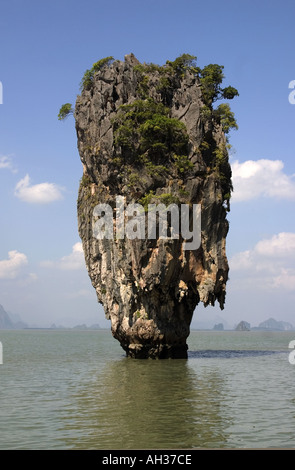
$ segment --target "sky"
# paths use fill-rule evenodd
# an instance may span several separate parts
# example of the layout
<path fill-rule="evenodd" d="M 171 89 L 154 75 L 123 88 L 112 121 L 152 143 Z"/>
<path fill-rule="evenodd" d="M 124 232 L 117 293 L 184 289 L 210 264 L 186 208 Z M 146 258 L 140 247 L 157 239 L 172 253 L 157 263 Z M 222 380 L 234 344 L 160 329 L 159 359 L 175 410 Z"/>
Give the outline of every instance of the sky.
<path fill-rule="evenodd" d="M 121 60 L 132 51 L 141 62 L 153 62 L 160 65 L 185 53 L 196 56 L 200 68 L 213 62 L 224 66 L 224 84 L 236 87 L 240 94 L 230 104 L 239 126 L 230 136 L 234 192 L 228 217 L 230 226 L 227 242 L 227 253 L 230 269 L 225 308 L 222 312 L 218 306 L 196 307 L 192 326 L 215 322 L 221 317 L 230 328 L 244 319 L 254 326 L 271 317 L 295 324 L 295 138 L 295 107 L 294 92 L 295 81 L 294 38 L 295 4 L 293 0 L 209 0 L 205 1 L 193 0 L 114 0 L 110 1 L 94 0 L 0 0 L 0 212 L 1 220 L 0 243 L 0 302 L 7 311 L 17 314 L 30 325 L 47 327 L 52 324 L 68 326 L 99 323 L 101 327 L 111 328 L 88 277 L 77 228 L 76 206 L 79 182 L 82 174 L 73 116 L 61 123 L 57 118 L 60 106 L 67 101 L 74 104 L 79 91 L 79 83 L 86 69 L 99 59 L 109 56 Z"/>

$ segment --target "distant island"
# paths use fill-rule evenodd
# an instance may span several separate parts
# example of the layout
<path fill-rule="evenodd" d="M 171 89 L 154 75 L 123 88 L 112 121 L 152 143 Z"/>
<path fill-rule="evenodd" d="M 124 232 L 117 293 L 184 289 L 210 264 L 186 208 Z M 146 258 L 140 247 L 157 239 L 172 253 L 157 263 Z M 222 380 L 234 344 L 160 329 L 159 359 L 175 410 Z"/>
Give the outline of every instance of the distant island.
<path fill-rule="evenodd" d="M 73 327 L 64 326 L 53 323 L 48 327 L 39 327 L 35 325 L 29 325 L 21 320 L 19 316 L 6 311 L 0 303 L 0 330 L 34 329 L 45 329 L 58 330 L 62 329 L 85 330 L 97 330 L 102 329 L 99 324 L 95 324 L 88 326 L 85 324 L 79 324 Z M 295 327 L 291 323 L 283 321 L 278 321 L 273 318 L 270 318 L 262 322 L 257 326 L 253 327 L 246 321 L 242 320 L 233 328 L 225 328 L 222 322 L 215 323 L 212 330 L 217 331 L 224 331 L 228 330 L 241 331 L 294 331 Z M 206 330 L 209 328 L 196 328 L 199 330 Z"/>
<path fill-rule="evenodd" d="M 269 319 L 261 323 L 256 327 L 251 328 L 251 330 L 257 330 L 286 331 L 290 331 L 295 330 L 295 328 L 291 323 L 282 321 L 278 321 L 272 318 L 269 318 Z"/>
<path fill-rule="evenodd" d="M 27 324 L 21 321 L 17 315 L 13 316 L 12 314 L 8 314 L 5 310 L 1 304 L 0 306 L 0 329 L 22 329 L 27 327 Z M 14 317 L 13 319 L 10 317 Z"/>
<path fill-rule="evenodd" d="M 236 326 L 235 331 L 250 331 L 251 328 L 250 323 L 249 323 L 245 321 L 242 321 Z"/>
<path fill-rule="evenodd" d="M 295 327 L 291 323 L 283 321 L 278 321 L 272 318 L 265 321 L 260 323 L 257 327 L 251 327 L 250 323 L 244 320 L 239 323 L 234 329 L 236 331 L 253 331 L 257 330 L 264 331 L 291 331 L 295 330 Z M 224 330 L 222 322 L 218 324 L 213 326 L 213 330 L 222 331 Z"/>
<path fill-rule="evenodd" d="M 71 329 L 80 330 L 96 330 L 101 329 L 100 325 L 98 324 L 94 324 L 90 326 L 88 326 L 85 324 L 80 324 L 71 328 Z M 68 329 L 68 327 L 62 326 L 61 325 L 57 326 L 54 324 L 53 323 L 50 327 L 50 329 Z"/>
<path fill-rule="evenodd" d="M 96 330 L 101 329 L 99 324 L 94 324 L 90 326 L 83 324 L 77 325 L 71 328 L 67 327 L 61 325 L 57 326 L 53 323 L 50 327 L 46 328 L 31 326 L 21 320 L 18 315 L 14 315 L 5 311 L 4 307 L 0 303 L 0 330 L 4 330 L 35 329 L 64 329 L 87 330 Z"/>

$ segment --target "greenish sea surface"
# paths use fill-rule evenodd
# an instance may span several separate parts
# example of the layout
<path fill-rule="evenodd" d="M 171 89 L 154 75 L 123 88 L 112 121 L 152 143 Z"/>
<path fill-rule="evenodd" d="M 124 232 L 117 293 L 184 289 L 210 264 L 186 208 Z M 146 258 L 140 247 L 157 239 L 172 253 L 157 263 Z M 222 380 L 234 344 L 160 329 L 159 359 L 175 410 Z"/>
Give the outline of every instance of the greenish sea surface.
<path fill-rule="evenodd" d="M 289 362 L 289 342 L 295 338 L 295 332 L 280 332 L 192 331 L 189 340 L 189 360 L 134 360 L 126 358 L 120 346 L 107 330 L 87 331 L 65 330 L 30 330 L 8 331 L 1 330 L 0 338 L 3 348 L 3 363 L 0 367 L 0 449 L 123 449 L 266 448 L 295 448 L 295 366 Z"/>

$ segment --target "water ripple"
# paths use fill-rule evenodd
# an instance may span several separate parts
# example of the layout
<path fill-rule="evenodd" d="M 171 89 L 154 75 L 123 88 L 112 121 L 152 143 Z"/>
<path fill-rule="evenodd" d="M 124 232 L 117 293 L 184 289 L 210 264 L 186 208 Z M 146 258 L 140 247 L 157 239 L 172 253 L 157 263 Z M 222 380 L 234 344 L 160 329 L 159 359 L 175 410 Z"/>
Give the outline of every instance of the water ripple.
<path fill-rule="evenodd" d="M 191 358 L 238 358 L 249 357 L 262 356 L 281 353 L 285 353 L 285 351 L 269 350 L 199 350 L 197 351 L 188 351 L 188 357 Z"/>

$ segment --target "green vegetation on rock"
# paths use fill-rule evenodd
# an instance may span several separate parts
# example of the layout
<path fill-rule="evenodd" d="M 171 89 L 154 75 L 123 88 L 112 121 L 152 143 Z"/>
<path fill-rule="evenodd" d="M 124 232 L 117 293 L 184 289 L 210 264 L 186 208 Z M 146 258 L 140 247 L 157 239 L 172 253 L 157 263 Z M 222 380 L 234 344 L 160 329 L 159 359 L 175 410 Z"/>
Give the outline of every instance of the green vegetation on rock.
<path fill-rule="evenodd" d="M 234 116 L 234 113 L 232 112 L 228 103 L 223 103 L 218 106 L 216 110 L 214 110 L 213 115 L 216 120 L 219 121 L 225 134 L 228 134 L 231 129 L 238 129 L 238 126 Z"/>
<path fill-rule="evenodd" d="M 199 69 L 199 73 L 203 99 L 206 105 L 210 107 L 213 103 L 219 99 L 232 99 L 236 96 L 238 96 L 238 91 L 231 86 L 224 88 L 220 87 L 224 78 L 223 71 L 224 67 L 217 64 L 210 64 L 201 69 Z"/>
<path fill-rule="evenodd" d="M 66 104 L 62 105 L 59 111 L 58 118 L 59 120 L 63 120 L 71 114 L 73 114 L 73 110 L 72 105 L 71 103 L 64 103 Z"/>
<path fill-rule="evenodd" d="M 165 107 L 162 103 L 158 103 L 150 98 L 145 100 L 137 100 L 131 104 L 120 106 L 120 109 L 116 117 L 113 121 L 114 129 L 114 140 L 115 146 L 120 146 L 127 159 L 140 161 L 139 160 L 147 156 L 153 161 L 162 162 L 168 161 L 169 157 L 173 154 L 187 154 L 187 150 L 189 139 L 185 125 L 177 119 L 169 117 L 169 108 Z"/>
<path fill-rule="evenodd" d="M 167 206 L 171 204 L 179 204 L 180 200 L 178 195 L 169 193 L 163 193 L 158 195 L 152 190 L 151 190 L 139 200 L 139 203 L 143 206 L 145 210 L 147 210 L 149 204 L 157 204 L 161 203 Z"/>
<path fill-rule="evenodd" d="M 133 69 L 138 76 L 138 93 L 142 101 L 138 100 L 135 104 L 122 107 L 118 119 L 118 125 L 124 113 L 128 119 L 134 120 L 133 125 L 126 119 L 117 132 L 116 141 L 117 145 L 130 146 L 131 135 L 134 138 L 134 133 L 131 128 L 138 124 L 142 125 L 144 119 L 154 120 L 152 114 L 156 114 L 154 121 L 147 124 L 145 129 L 141 129 L 140 133 L 150 134 L 155 130 L 160 132 L 159 148 L 167 145 L 167 138 L 166 143 L 162 143 L 163 133 L 168 137 L 167 127 L 173 127 L 172 133 L 174 136 L 177 126 L 173 123 L 162 117 L 166 116 L 169 120 L 169 109 L 164 110 L 164 105 L 157 103 L 152 104 L 149 95 L 149 74 L 159 73 L 159 79 L 156 88 L 163 97 L 163 101 L 167 102 L 167 97 L 173 88 L 173 78 L 181 76 L 187 71 L 195 75 L 200 81 L 204 105 L 202 109 L 202 116 L 205 121 L 211 119 L 220 122 L 226 135 L 232 129 L 238 128 L 234 115 L 228 104 L 221 104 L 214 111 L 213 104 L 220 99 L 230 100 L 239 95 L 238 91 L 233 86 L 221 87 L 224 77 L 223 66 L 216 64 L 210 64 L 203 68 L 197 67 L 197 57 L 189 54 L 184 53 L 172 61 L 167 60 L 165 64 L 161 66 L 153 63 L 136 64 Z M 80 84 L 81 91 L 90 89 L 93 84 L 94 74 L 106 66 L 111 66 L 115 57 L 109 56 L 96 61 L 91 68 L 85 71 Z M 66 103 L 60 109 L 58 116 L 59 121 L 65 119 L 68 115 L 73 113 L 72 104 Z M 152 145 L 156 149 L 156 136 Z M 142 102 L 147 99 L 149 103 L 145 106 Z M 138 119 L 133 118 L 138 112 Z M 127 109 L 131 105 L 134 109 Z"/>
<path fill-rule="evenodd" d="M 178 74 L 182 74 L 186 71 L 184 70 L 189 70 L 190 72 L 198 74 L 201 70 L 197 67 L 196 62 L 197 57 L 189 54 L 182 54 L 182 55 L 178 57 L 173 61 L 166 60 L 166 65 L 171 68 L 173 72 Z"/>
<path fill-rule="evenodd" d="M 93 81 L 94 74 L 100 70 L 105 66 L 109 66 L 114 60 L 113 56 L 108 56 L 108 57 L 101 59 L 93 64 L 92 68 L 85 71 L 85 72 L 81 81 L 80 86 L 81 90 L 87 89 L 92 85 Z"/>
<path fill-rule="evenodd" d="M 231 100 L 240 93 L 232 86 L 223 87 L 224 67 L 217 64 L 209 64 L 202 68 L 197 65 L 197 56 L 185 53 L 173 60 L 167 60 L 164 65 L 149 63 L 140 64 L 137 60 L 132 64 L 136 89 L 136 98 L 133 102 L 121 105 L 117 108 L 115 117 L 111 120 L 114 139 L 114 150 L 109 161 L 119 171 L 129 190 L 136 186 L 141 197 L 148 199 L 155 195 L 148 192 L 150 186 L 146 187 L 146 193 L 143 197 L 139 185 L 145 185 L 151 177 L 157 182 L 153 189 L 164 180 L 184 177 L 194 171 L 194 165 L 189 157 L 190 149 L 190 139 L 185 124 L 176 118 L 170 116 L 175 97 L 175 90 L 179 90 L 181 82 L 187 77 L 201 89 L 200 112 L 203 137 L 196 150 L 207 167 L 207 171 L 216 173 L 221 183 L 223 199 L 228 205 L 232 189 L 231 176 L 227 150 L 228 146 L 216 143 L 215 133 L 221 127 L 226 137 L 227 145 L 229 131 L 239 128 L 228 103 L 223 102 L 216 107 L 215 103 L 219 100 Z M 105 67 L 110 67 L 114 60 L 111 55 L 95 62 L 83 75 L 80 85 L 82 93 L 93 88 L 95 74 Z M 60 108 L 58 119 L 63 120 L 73 112 L 72 104 L 66 103 Z M 93 155 L 99 155 L 99 149 Z"/>

